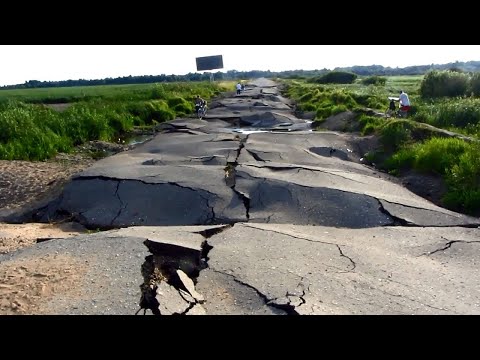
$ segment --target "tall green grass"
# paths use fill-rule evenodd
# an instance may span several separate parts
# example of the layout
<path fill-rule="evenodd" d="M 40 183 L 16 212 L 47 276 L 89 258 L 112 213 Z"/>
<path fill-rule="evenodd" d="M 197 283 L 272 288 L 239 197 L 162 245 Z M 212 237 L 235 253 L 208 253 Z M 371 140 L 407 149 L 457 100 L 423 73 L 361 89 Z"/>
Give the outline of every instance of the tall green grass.
<path fill-rule="evenodd" d="M 283 80 L 286 86 L 285 95 L 296 101 L 298 109 L 302 111 L 311 111 L 316 112 L 316 120 L 322 120 L 330 116 L 342 111 L 350 110 L 354 111 L 365 107 L 384 112 L 388 106 L 389 101 L 388 96 L 398 96 L 401 90 L 407 91 L 413 104 L 417 104 L 418 90 L 424 76 L 396 76 L 394 77 L 375 77 L 364 79 L 360 79 L 351 84 L 319 84 L 298 80 Z"/>
<path fill-rule="evenodd" d="M 480 123 L 480 98 L 457 98 L 455 99 L 445 99 L 427 102 L 421 105 L 414 117 L 415 120 L 428 123 L 439 128 L 463 128 Z"/>
<path fill-rule="evenodd" d="M 447 185 L 447 192 L 442 200 L 445 206 L 451 209 L 472 214 L 480 214 L 480 144 L 476 142 L 470 143 L 454 138 L 433 138 L 421 143 L 417 143 L 403 148 L 386 161 L 384 165 L 387 169 L 394 170 L 400 170 L 413 169 L 425 173 L 437 174 L 445 178 Z"/>
<path fill-rule="evenodd" d="M 135 126 L 144 125 L 153 125 L 157 123 L 171 120 L 177 117 L 192 114 L 194 98 L 197 94 L 208 100 L 222 90 L 216 83 L 173 83 L 161 84 L 109 86 L 10 90 L 0 91 L 0 97 L 10 93 L 13 99 L 4 97 L 0 104 L 0 159 L 43 160 L 53 157 L 56 153 L 71 151 L 74 146 L 93 140 L 115 141 Z M 75 102 L 64 111 L 58 112 L 44 105 L 46 103 L 57 103 L 66 100 Z"/>
<path fill-rule="evenodd" d="M 139 84 L 117 85 L 107 85 L 76 87 L 44 88 L 22 89 L 0 89 L 0 102 L 7 100 L 17 100 L 28 103 L 42 103 L 46 104 L 55 103 L 66 103 L 87 101 L 94 100 L 114 100 L 129 101 L 159 99 L 165 99 L 171 96 L 180 95 L 186 98 L 193 98 L 197 93 L 205 98 L 209 98 L 220 90 L 219 84 L 207 82 L 180 82 L 176 83 Z"/>

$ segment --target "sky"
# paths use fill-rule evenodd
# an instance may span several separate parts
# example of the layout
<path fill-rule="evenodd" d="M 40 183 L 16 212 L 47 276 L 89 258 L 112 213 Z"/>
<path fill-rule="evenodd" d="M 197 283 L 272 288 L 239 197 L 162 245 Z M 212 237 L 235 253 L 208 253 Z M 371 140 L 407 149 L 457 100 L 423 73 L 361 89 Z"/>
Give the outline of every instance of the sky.
<path fill-rule="evenodd" d="M 29 80 L 49 81 L 85 79 L 98 79 L 123 76 L 173 74 L 181 75 L 191 72 L 196 72 L 196 57 L 222 55 L 224 68 L 215 71 L 230 71 L 269 70 L 273 71 L 329 69 L 357 65 L 379 65 L 395 67 L 403 67 L 413 65 L 441 64 L 458 61 L 480 60 L 480 45 L 0 45 L 0 86 L 23 83 Z"/>

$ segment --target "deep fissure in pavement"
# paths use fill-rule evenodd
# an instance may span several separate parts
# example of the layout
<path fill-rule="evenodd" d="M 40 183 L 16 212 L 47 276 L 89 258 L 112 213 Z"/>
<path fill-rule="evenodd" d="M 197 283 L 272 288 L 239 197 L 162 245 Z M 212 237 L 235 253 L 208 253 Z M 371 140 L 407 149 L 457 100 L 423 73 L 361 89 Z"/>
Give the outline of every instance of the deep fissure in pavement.
<path fill-rule="evenodd" d="M 248 223 L 250 216 L 250 198 L 236 189 L 236 168 L 238 165 L 238 160 L 240 156 L 242 149 L 244 149 L 246 141 L 248 140 L 248 135 L 240 139 L 236 157 L 234 162 L 227 162 L 227 166 L 225 168 L 225 181 L 226 185 L 232 189 L 238 197 L 243 203 L 246 211 L 246 218 Z"/>
<path fill-rule="evenodd" d="M 201 249 L 196 249 L 167 243 L 145 240 L 144 244 L 152 254 L 147 256 L 141 268 L 144 281 L 140 287 L 142 295 L 139 304 L 140 308 L 137 312 L 137 315 L 142 309 L 144 314 L 149 310 L 155 315 L 163 315 L 161 309 L 163 304 L 159 292 L 160 286 L 177 292 L 175 301 L 183 302 L 183 308 L 179 311 L 168 313 L 172 315 L 185 315 L 196 306 L 198 306 L 204 302 L 204 298 L 195 291 L 196 280 L 202 270 L 208 267 L 208 253 L 213 247 L 206 242 L 208 238 L 231 227 L 230 225 L 220 227 L 210 228 L 197 232 L 205 238 L 201 245 Z M 166 304 L 163 308 L 169 307 Z"/>

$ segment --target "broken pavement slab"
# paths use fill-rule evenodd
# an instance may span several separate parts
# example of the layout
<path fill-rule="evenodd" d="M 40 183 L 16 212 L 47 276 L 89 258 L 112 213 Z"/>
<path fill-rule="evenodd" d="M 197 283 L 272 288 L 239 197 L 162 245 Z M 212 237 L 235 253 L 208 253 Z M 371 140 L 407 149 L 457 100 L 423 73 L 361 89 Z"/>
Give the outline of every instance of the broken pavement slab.
<path fill-rule="evenodd" d="M 203 303 L 205 300 L 205 298 L 195 290 L 195 286 L 191 278 L 181 270 L 178 269 L 176 272 L 181 282 L 190 295 L 199 303 Z"/>
<path fill-rule="evenodd" d="M 190 303 L 184 300 L 177 289 L 170 285 L 165 282 L 161 282 L 156 290 L 156 298 L 159 304 L 160 315 L 180 315 L 186 313 L 190 306 Z"/>

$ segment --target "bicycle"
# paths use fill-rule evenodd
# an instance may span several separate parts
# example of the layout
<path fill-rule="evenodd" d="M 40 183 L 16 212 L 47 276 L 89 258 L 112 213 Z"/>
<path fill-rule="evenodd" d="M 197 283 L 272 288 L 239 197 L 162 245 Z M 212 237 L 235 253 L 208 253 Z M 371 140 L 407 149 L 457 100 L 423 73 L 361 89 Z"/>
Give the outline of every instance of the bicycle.
<path fill-rule="evenodd" d="M 197 107 L 196 112 L 198 119 L 202 120 L 201 119 L 206 116 L 207 112 L 207 107 L 205 103 L 204 105 L 200 106 Z"/>
<path fill-rule="evenodd" d="M 408 114 L 408 110 L 397 109 L 397 108 L 394 102 L 399 100 L 398 98 L 390 97 L 388 98 L 390 101 L 389 107 L 386 109 L 385 113 L 385 117 L 388 118 L 394 117 L 395 118 L 407 118 Z"/>

